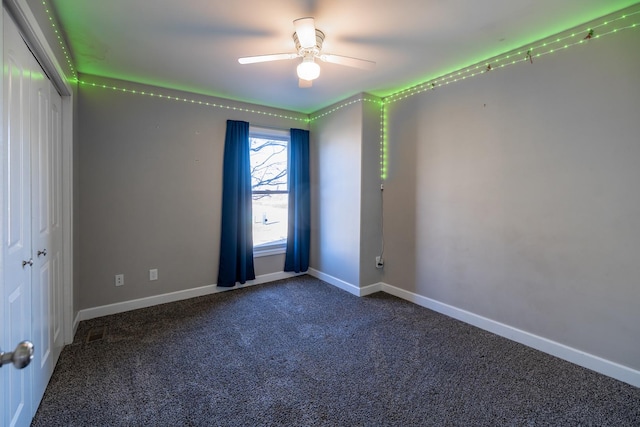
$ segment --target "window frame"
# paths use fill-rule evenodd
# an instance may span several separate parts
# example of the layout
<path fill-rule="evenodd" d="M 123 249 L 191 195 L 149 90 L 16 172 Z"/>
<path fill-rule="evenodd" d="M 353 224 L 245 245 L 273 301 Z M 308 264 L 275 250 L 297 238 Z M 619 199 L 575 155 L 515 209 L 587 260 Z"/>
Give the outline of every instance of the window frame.
<path fill-rule="evenodd" d="M 262 127 L 250 125 L 249 132 L 249 139 L 256 138 L 286 141 L 287 147 L 287 190 L 260 190 L 254 191 L 252 188 L 252 202 L 253 200 L 253 194 L 289 194 L 289 183 L 288 179 L 289 161 L 289 151 L 291 139 L 289 130 Z M 284 242 L 276 243 L 269 243 L 256 246 L 254 243 L 253 250 L 253 254 L 254 258 L 266 256 L 277 255 L 286 253 L 286 239 Z"/>

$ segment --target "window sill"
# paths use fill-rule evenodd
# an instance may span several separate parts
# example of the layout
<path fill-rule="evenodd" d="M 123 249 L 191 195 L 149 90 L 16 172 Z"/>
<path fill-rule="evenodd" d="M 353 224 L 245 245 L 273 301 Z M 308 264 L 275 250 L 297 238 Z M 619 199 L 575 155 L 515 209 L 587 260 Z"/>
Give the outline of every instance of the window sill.
<path fill-rule="evenodd" d="M 270 246 L 258 247 L 254 247 L 253 254 L 254 258 L 276 255 L 285 254 L 286 252 L 286 245 L 272 245 Z"/>

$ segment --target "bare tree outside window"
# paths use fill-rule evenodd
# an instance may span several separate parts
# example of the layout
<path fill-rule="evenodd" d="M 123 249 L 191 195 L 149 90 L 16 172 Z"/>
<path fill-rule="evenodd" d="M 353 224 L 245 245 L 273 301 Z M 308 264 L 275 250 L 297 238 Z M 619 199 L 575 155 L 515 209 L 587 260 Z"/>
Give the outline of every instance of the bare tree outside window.
<path fill-rule="evenodd" d="M 252 187 L 255 201 L 256 192 L 260 192 L 287 191 L 287 141 L 256 138 L 251 138 L 251 143 L 250 147 L 251 155 L 251 165 Z"/>
<path fill-rule="evenodd" d="M 261 137 L 250 137 L 251 170 L 253 199 L 253 239 L 255 248 L 286 244 L 288 213 L 288 184 L 287 180 L 288 140 L 284 139 Z"/>

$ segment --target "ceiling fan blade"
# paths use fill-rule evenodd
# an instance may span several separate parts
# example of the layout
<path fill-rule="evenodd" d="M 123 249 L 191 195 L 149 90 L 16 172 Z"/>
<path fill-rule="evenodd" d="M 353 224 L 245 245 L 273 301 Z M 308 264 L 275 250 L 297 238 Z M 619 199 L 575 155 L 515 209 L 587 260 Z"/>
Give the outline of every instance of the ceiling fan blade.
<path fill-rule="evenodd" d="M 322 54 L 319 56 L 322 61 L 352 67 L 369 70 L 373 69 L 375 67 L 376 63 L 372 61 L 361 59 L 344 56 L 329 54 Z"/>
<path fill-rule="evenodd" d="M 282 53 L 280 54 L 274 54 L 244 57 L 239 58 L 238 61 L 241 64 L 247 64 L 265 62 L 272 61 L 293 59 L 298 57 L 298 54 L 294 53 Z"/>
<path fill-rule="evenodd" d="M 314 18 L 310 17 L 306 17 L 304 18 L 300 18 L 293 21 L 296 33 L 301 47 L 305 49 L 312 48 L 316 46 L 316 31 L 314 22 Z"/>
<path fill-rule="evenodd" d="M 308 88 L 312 87 L 312 80 L 309 80 L 299 79 L 299 87 L 302 88 Z"/>

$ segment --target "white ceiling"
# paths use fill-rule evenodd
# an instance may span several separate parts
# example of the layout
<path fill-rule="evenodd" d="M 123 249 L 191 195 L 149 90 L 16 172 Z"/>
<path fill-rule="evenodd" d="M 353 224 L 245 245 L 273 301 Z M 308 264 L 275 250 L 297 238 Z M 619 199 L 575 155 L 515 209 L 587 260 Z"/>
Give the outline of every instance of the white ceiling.
<path fill-rule="evenodd" d="M 383 96 L 567 29 L 634 4 L 636 0 L 269 0 L 50 0 L 67 40 L 79 72 L 201 93 L 303 112 L 312 112 L 362 91 Z M 307 16 L 314 16 L 316 27 L 325 33 L 324 52 L 367 59 L 378 63 L 373 71 L 367 71 L 321 62 L 321 75 L 308 90 L 299 88 L 295 69 L 299 59 L 247 65 L 238 64 L 237 57 L 294 51 L 292 20 Z"/>

